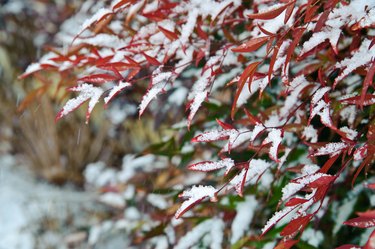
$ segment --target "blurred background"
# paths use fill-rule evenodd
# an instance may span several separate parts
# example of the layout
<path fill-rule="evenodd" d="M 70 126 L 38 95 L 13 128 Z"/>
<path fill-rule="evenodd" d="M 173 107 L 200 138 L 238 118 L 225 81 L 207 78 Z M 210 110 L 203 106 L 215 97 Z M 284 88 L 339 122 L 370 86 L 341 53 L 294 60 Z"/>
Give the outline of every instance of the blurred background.
<path fill-rule="evenodd" d="M 55 124 L 55 116 L 66 99 L 54 88 L 60 79 L 57 75 L 46 74 L 21 80 L 17 77 L 33 62 L 38 60 L 45 51 L 55 44 L 54 37 L 62 23 L 76 12 L 84 1 L 78 0 L 0 0 L 0 7 L 0 225 L 0 249 L 59 248 L 131 248 L 130 244 L 141 244 L 146 237 L 145 233 L 157 219 L 170 219 L 177 207 L 167 202 L 182 189 L 177 188 L 174 193 L 147 195 L 144 193 L 153 193 L 157 188 L 184 182 L 177 170 L 165 157 L 147 156 L 141 153 L 147 149 L 145 145 L 159 143 L 165 135 L 155 132 L 156 123 L 153 118 L 147 117 L 138 120 L 136 102 L 130 98 L 126 104 L 114 104 L 104 112 L 102 107 L 97 108 L 88 125 L 86 125 L 83 110 L 78 110 Z M 160 209 L 164 209 L 167 214 L 160 215 Z M 159 212 L 159 217 L 150 217 Z"/>

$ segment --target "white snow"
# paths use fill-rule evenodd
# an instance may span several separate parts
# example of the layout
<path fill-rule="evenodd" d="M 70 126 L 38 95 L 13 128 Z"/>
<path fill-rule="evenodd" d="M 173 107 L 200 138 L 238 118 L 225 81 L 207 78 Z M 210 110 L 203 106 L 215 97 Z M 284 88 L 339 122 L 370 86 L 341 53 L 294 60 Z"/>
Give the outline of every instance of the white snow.
<path fill-rule="evenodd" d="M 59 117 L 63 117 L 77 108 L 82 104 L 88 100 L 90 99 L 87 112 L 89 114 L 91 113 L 94 107 L 99 100 L 104 91 L 103 90 L 102 88 L 98 87 L 94 87 L 93 85 L 84 83 L 84 84 L 79 85 L 70 89 L 72 91 L 79 92 L 79 95 L 75 98 L 68 100 L 59 114 Z"/>
<path fill-rule="evenodd" d="M 86 20 L 85 21 L 81 26 L 79 31 L 78 34 L 80 34 L 94 23 L 100 20 L 105 16 L 109 14 L 113 13 L 112 10 L 104 8 L 101 8 L 90 18 Z"/>
<path fill-rule="evenodd" d="M 279 146 L 282 141 L 282 133 L 280 129 L 271 129 L 271 130 L 268 134 L 267 138 L 263 141 L 263 144 L 271 143 L 271 148 L 270 146 L 269 152 L 270 158 L 276 161 L 278 161 L 278 154 L 277 156 Z"/>
<path fill-rule="evenodd" d="M 174 248 L 177 249 L 188 249 L 192 247 L 194 245 L 199 242 L 199 241 L 206 233 L 210 232 L 213 222 L 212 218 L 208 220 L 204 221 L 199 224 L 196 226 L 179 240 L 177 244 Z"/>
<path fill-rule="evenodd" d="M 311 143 L 316 143 L 318 140 L 318 133 L 316 129 L 311 125 L 307 125 L 309 126 L 304 127 L 304 129 L 302 133 L 302 136 L 308 141 L 313 142 Z"/>
<path fill-rule="evenodd" d="M 235 166 L 234 161 L 230 158 L 226 158 L 224 159 L 216 162 L 210 161 L 198 163 L 190 166 L 189 167 L 190 170 L 207 171 L 217 170 L 218 169 L 225 168 L 225 176 L 231 169 L 231 168 Z"/>
<path fill-rule="evenodd" d="M 180 193 L 180 197 L 188 198 L 188 200 L 184 201 L 178 210 L 176 211 L 175 216 L 176 218 L 180 216 L 189 206 L 202 199 L 206 197 L 213 198 L 215 198 L 215 195 L 217 191 L 214 187 L 210 186 L 205 186 L 199 185 L 201 186 L 194 186 L 189 190 L 185 190 L 181 195 Z"/>
<path fill-rule="evenodd" d="M 125 88 L 128 87 L 132 86 L 131 85 L 129 82 L 125 82 L 121 81 L 117 84 L 119 85 L 114 86 L 109 93 L 104 99 L 105 104 L 108 104 L 109 102 L 114 96 Z"/>
<path fill-rule="evenodd" d="M 314 156 L 325 155 L 329 155 L 334 156 L 340 153 L 341 153 L 342 150 L 346 149 L 349 145 L 343 142 L 334 142 L 332 143 L 328 143 L 322 147 L 319 148 L 314 154 Z"/>
<path fill-rule="evenodd" d="M 236 215 L 232 223 L 231 228 L 232 233 L 230 241 L 232 245 L 233 244 L 235 243 L 244 236 L 246 231 L 250 229 L 250 223 L 252 222 L 254 215 L 254 213 L 258 205 L 258 203 L 254 196 L 250 195 L 252 196 L 246 196 L 244 202 L 239 202 L 236 207 L 236 211 L 237 211 Z"/>
<path fill-rule="evenodd" d="M 345 133 L 347 138 L 351 140 L 353 140 L 357 137 L 358 133 L 357 131 L 349 128 L 350 127 L 345 126 L 343 127 L 341 127 L 340 130 L 341 131 Z"/>
<path fill-rule="evenodd" d="M 335 84 L 336 84 L 348 75 L 353 71 L 359 67 L 366 65 L 370 65 L 370 63 L 375 57 L 375 49 L 369 49 L 370 43 L 371 45 L 371 40 L 365 39 L 361 44 L 358 50 L 354 52 L 350 58 L 346 58 L 340 62 L 336 63 L 335 67 L 339 69 L 343 69 L 343 70 L 339 76 L 335 79 Z"/>

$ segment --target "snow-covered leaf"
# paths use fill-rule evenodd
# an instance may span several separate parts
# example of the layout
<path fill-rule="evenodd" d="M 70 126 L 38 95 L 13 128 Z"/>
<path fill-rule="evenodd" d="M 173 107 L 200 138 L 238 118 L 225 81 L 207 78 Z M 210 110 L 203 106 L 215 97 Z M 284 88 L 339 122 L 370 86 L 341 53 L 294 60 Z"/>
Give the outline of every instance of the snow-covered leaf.
<path fill-rule="evenodd" d="M 188 198 L 187 200 L 183 202 L 179 209 L 176 211 L 175 216 L 177 218 L 181 217 L 183 214 L 194 206 L 201 202 L 201 201 L 207 197 L 211 199 L 211 200 L 215 200 L 216 196 L 215 196 L 217 191 L 214 187 L 210 186 L 205 186 L 199 185 L 201 186 L 194 186 L 189 190 L 185 190 L 181 195 L 180 193 L 179 197 Z"/>
<path fill-rule="evenodd" d="M 346 143 L 342 142 L 331 142 L 333 143 L 328 143 L 322 147 L 318 148 L 316 152 L 312 154 L 314 155 L 312 156 L 316 156 L 327 155 L 334 156 L 339 154 L 343 152 L 342 151 L 348 148 L 350 146 Z"/>
<path fill-rule="evenodd" d="M 103 93 L 103 89 L 99 88 L 100 87 L 95 87 L 90 84 L 82 84 L 72 88 L 70 90 L 75 92 L 79 92 L 79 94 L 76 98 L 72 99 L 69 100 L 64 106 L 61 111 L 57 114 L 56 119 L 57 120 L 61 118 L 69 113 L 73 111 L 85 102 L 89 100 L 90 100 L 89 103 L 86 115 L 86 122 L 87 122 L 94 107 L 99 100 Z"/>
<path fill-rule="evenodd" d="M 225 168 L 225 176 L 235 165 L 234 161 L 230 158 L 226 158 L 224 159 L 216 162 L 210 161 L 201 162 L 188 166 L 189 170 L 202 171 L 208 172 L 206 171 L 211 171 L 223 168 Z"/>

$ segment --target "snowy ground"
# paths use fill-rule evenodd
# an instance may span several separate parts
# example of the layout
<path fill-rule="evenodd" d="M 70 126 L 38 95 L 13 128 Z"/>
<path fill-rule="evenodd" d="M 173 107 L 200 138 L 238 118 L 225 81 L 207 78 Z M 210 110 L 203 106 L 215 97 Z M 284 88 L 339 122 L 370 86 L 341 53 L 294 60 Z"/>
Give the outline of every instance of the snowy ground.
<path fill-rule="evenodd" d="M 84 229 L 77 231 L 77 227 L 87 228 L 95 223 L 95 212 L 94 207 L 98 209 L 97 205 L 92 205 L 96 197 L 90 194 L 67 189 L 61 189 L 39 181 L 29 172 L 23 167 L 18 164 L 13 156 L 0 156 L 0 249 L 21 249 L 44 248 L 66 248 L 77 242 L 81 246 L 75 248 L 82 248 L 83 244 L 87 236 Z"/>

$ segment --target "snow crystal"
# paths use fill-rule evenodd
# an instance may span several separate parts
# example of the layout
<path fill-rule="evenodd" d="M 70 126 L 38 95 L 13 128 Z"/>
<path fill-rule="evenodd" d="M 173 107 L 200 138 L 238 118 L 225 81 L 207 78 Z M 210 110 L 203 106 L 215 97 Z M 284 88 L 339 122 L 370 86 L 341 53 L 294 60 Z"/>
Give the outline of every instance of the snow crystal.
<path fill-rule="evenodd" d="M 271 130 L 268 134 L 267 138 L 263 141 L 263 144 L 266 144 L 271 142 L 272 144 L 269 150 L 269 154 L 272 159 L 276 161 L 278 161 L 278 155 L 277 157 L 278 152 L 278 148 L 280 144 L 282 141 L 282 133 L 280 129 L 271 129 Z"/>
<path fill-rule="evenodd" d="M 323 97 L 328 91 L 330 91 L 331 88 L 329 87 L 324 87 L 319 89 L 314 93 L 314 94 L 311 100 L 311 105 L 316 105 Z"/>
<path fill-rule="evenodd" d="M 330 115 L 330 105 L 323 100 L 319 100 L 317 104 L 313 106 L 311 111 L 310 118 L 309 117 L 310 121 L 315 115 L 319 115 L 322 123 L 327 126 L 332 126 L 332 123 Z"/>
<path fill-rule="evenodd" d="M 205 186 L 199 185 L 201 186 L 193 186 L 190 190 L 186 190 L 179 196 L 182 197 L 189 198 L 188 200 L 184 201 L 180 207 L 176 212 L 175 217 L 179 217 L 181 214 L 183 212 L 190 206 L 201 199 L 206 198 L 204 197 L 214 198 L 217 191 L 214 187 L 210 186 Z"/>
<path fill-rule="evenodd" d="M 290 206 L 289 206 L 277 212 L 268 220 L 266 224 L 261 231 L 264 233 L 267 231 L 280 220 L 293 210 L 296 207 Z"/>
<path fill-rule="evenodd" d="M 230 136 L 228 142 L 223 148 L 221 151 L 222 152 L 227 152 L 234 148 L 236 148 L 242 144 L 248 141 L 250 141 L 251 135 L 252 137 L 252 132 L 251 132 L 248 130 L 244 129 L 240 129 L 238 132 L 238 134 L 234 134 Z"/>
<path fill-rule="evenodd" d="M 246 196 L 245 202 L 241 202 L 237 203 L 236 211 L 237 213 L 232 223 L 231 227 L 232 233 L 230 241 L 232 245 L 233 244 L 235 243 L 244 236 L 246 231 L 250 228 L 250 224 L 254 216 L 254 213 L 258 205 L 258 203 L 254 196 Z"/>
<path fill-rule="evenodd" d="M 104 98 L 104 99 L 105 104 L 109 104 L 108 103 L 114 96 L 114 95 L 118 93 L 125 88 L 131 86 L 131 84 L 127 82 L 120 81 L 118 85 L 114 86 L 109 93 L 108 96 Z"/>
<path fill-rule="evenodd" d="M 172 75 L 172 72 L 162 72 L 162 67 L 157 67 L 152 74 L 151 81 L 151 87 L 145 95 L 143 96 L 141 104 L 139 106 L 140 112 L 138 113 L 142 114 L 147 106 L 150 102 L 153 99 L 161 92 L 163 91 L 165 87 L 171 79 Z"/>
<path fill-rule="evenodd" d="M 226 175 L 230 170 L 231 168 L 235 166 L 234 161 L 230 158 L 225 158 L 225 159 L 215 162 L 210 162 L 212 161 L 200 163 L 193 165 L 192 165 L 188 168 L 201 171 L 210 171 L 223 168 L 226 168 L 225 173 Z"/>
<path fill-rule="evenodd" d="M 89 114 L 91 113 L 94 107 L 103 93 L 103 89 L 94 86 L 90 84 L 81 84 L 76 87 L 72 88 L 71 87 L 71 91 L 77 91 L 81 93 L 75 98 L 69 100 L 64 106 L 59 115 L 61 117 L 66 115 L 71 112 L 77 108 L 83 103 L 90 99 L 87 112 Z"/>
<path fill-rule="evenodd" d="M 302 176 L 311 175 L 315 173 L 319 170 L 320 170 L 320 167 L 314 164 L 308 164 L 304 166 L 301 170 L 301 172 Z"/>
<path fill-rule="evenodd" d="M 354 52 L 351 58 L 346 58 L 335 65 L 336 68 L 340 69 L 344 69 L 341 73 L 335 80 L 335 84 L 336 84 L 353 71 L 359 67 L 366 65 L 369 65 L 375 56 L 375 49 L 369 49 L 370 43 L 371 45 L 371 40 L 365 39 L 361 44 L 358 50 Z"/>
<path fill-rule="evenodd" d="M 350 127 L 345 126 L 343 127 L 341 127 L 340 130 L 341 131 L 345 133 L 347 138 L 351 140 L 353 140 L 357 137 L 358 133 L 358 132 L 354 130 L 349 128 Z"/>
<path fill-rule="evenodd" d="M 199 142 L 206 142 L 219 140 L 228 137 L 234 137 L 239 135 L 239 132 L 235 129 L 232 129 L 228 130 L 214 130 L 207 132 L 204 133 L 198 136 L 196 140 Z"/>
<path fill-rule="evenodd" d="M 100 47 L 105 47 L 109 48 L 118 49 L 122 47 L 125 41 L 121 41 L 116 35 L 102 34 L 98 34 L 92 37 L 82 38 L 78 38 L 74 41 L 74 45 L 82 44 L 82 43 Z"/>
<path fill-rule="evenodd" d="M 110 9 L 102 8 L 101 8 L 89 19 L 84 22 L 81 26 L 80 31 L 77 33 L 80 34 L 90 26 L 94 23 L 101 19 L 105 16 L 109 14 L 113 13 Z"/>
<path fill-rule="evenodd" d="M 282 190 L 282 196 L 281 200 L 284 201 L 286 200 L 299 191 L 307 185 L 312 182 L 324 176 L 329 176 L 326 174 L 320 173 L 317 173 L 309 175 L 299 178 L 293 182 L 288 183 Z"/>
<path fill-rule="evenodd" d="M 237 193 L 241 195 L 241 186 L 243 179 L 245 182 L 245 186 L 247 182 L 248 183 L 255 183 L 258 177 L 262 175 L 271 165 L 271 163 L 261 159 L 254 159 L 250 161 L 248 170 L 244 169 L 240 170 L 242 171 L 234 177 L 232 179 L 229 183 L 229 187 L 232 188 L 234 187 Z M 246 172 L 246 177 L 245 175 Z"/>
<path fill-rule="evenodd" d="M 316 143 L 318 139 L 318 133 L 316 129 L 311 125 L 309 125 L 305 127 L 302 133 L 302 136 L 308 141 L 313 142 L 311 143 Z"/>
<path fill-rule="evenodd" d="M 314 153 L 314 156 L 325 155 L 329 155 L 334 156 L 341 153 L 341 151 L 347 148 L 348 146 L 349 145 L 343 142 L 332 142 L 334 143 L 329 143 L 322 147 L 317 150 L 318 151 Z"/>
<path fill-rule="evenodd" d="M 254 141 L 259 134 L 261 132 L 266 128 L 261 124 L 256 124 L 252 132 L 251 136 L 250 141 Z"/>

